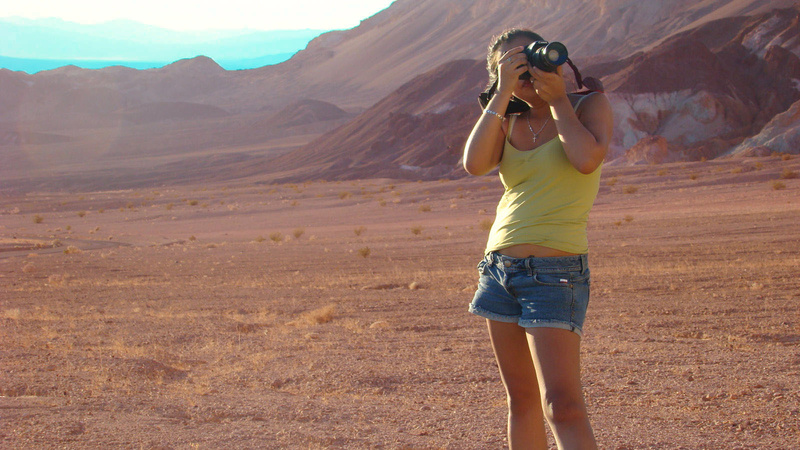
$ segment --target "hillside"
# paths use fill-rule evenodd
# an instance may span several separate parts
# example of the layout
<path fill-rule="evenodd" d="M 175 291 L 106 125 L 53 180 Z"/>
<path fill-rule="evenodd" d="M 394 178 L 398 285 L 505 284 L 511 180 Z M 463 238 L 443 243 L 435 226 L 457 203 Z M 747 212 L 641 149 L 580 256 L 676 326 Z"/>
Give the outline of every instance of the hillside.
<path fill-rule="evenodd" d="M 475 96 L 487 81 L 482 59 L 490 36 L 505 27 L 524 24 L 565 43 L 584 74 L 602 78 L 615 109 L 616 130 L 609 161 L 619 164 L 648 162 L 640 148 L 650 141 L 666 145 L 666 160 L 710 158 L 730 152 L 798 100 L 799 11 L 792 1 L 727 0 L 643 2 L 628 0 L 528 0 L 422 1 L 401 0 L 350 30 L 325 33 L 286 63 L 252 70 L 227 71 L 208 56 L 182 60 L 158 69 L 137 70 L 120 67 L 86 70 L 68 66 L 31 75 L 0 69 L 0 129 L 6 130 L 0 148 L 0 173 L 6 186 L 20 188 L 72 186 L 91 180 L 91 184 L 112 186 L 179 182 L 208 173 L 228 179 L 259 175 L 266 179 L 382 176 L 421 177 L 444 176 L 456 170 L 461 146 L 477 111 Z M 641 142 L 633 157 L 625 152 Z M 784 145 L 772 151 L 797 151 Z M 306 162 L 301 169 L 293 161 Z"/>

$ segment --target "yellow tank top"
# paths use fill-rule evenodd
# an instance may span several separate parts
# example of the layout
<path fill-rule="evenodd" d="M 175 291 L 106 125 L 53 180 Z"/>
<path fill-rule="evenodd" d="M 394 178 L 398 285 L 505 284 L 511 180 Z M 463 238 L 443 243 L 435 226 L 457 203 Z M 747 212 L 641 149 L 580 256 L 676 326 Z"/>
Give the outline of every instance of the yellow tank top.
<path fill-rule="evenodd" d="M 486 253 L 519 244 L 535 244 L 577 254 L 588 253 L 588 241 L 586 229 L 589 212 L 598 193 L 601 171 L 600 167 L 590 174 L 582 174 L 569 162 L 560 140 L 556 138 L 530 151 L 521 151 L 515 148 L 506 137 L 499 173 L 505 191 L 497 207 L 496 217 L 489 235 Z M 509 124 L 509 137 L 515 121 L 513 116 Z"/>

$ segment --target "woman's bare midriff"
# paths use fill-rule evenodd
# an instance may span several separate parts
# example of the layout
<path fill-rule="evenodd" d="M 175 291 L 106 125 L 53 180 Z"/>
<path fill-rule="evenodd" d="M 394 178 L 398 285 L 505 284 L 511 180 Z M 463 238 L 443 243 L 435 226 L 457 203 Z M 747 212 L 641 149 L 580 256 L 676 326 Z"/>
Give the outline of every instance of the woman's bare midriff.
<path fill-rule="evenodd" d="M 576 254 L 534 244 L 518 244 L 498 250 L 498 253 L 515 258 L 542 257 L 574 256 Z"/>

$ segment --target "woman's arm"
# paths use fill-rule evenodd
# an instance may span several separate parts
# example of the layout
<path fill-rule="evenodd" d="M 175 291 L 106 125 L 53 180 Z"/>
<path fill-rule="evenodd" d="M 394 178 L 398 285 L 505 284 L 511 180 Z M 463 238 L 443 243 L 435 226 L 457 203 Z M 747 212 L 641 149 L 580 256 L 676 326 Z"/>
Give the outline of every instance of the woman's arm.
<path fill-rule="evenodd" d="M 474 127 L 465 145 L 463 160 L 464 169 L 470 174 L 478 176 L 488 173 L 498 165 L 502 157 L 504 141 L 507 125 L 507 120 L 487 111 L 492 111 L 504 117 L 511 94 L 506 95 L 495 94 L 489 102 Z"/>
<path fill-rule="evenodd" d="M 489 102 L 474 127 L 465 145 L 463 159 L 463 164 L 466 171 L 473 175 L 484 175 L 496 167 L 501 160 L 507 124 L 505 113 L 513 92 L 519 80 L 519 76 L 528 70 L 527 58 L 523 52 L 523 47 L 515 47 L 502 55 L 498 67 L 498 85 L 494 95 Z"/>
<path fill-rule="evenodd" d="M 531 70 L 534 78 L 538 82 L 537 92 L 550 106 L 551 112 L 567 157 L 576 170 L 584 174 L 592 173 L 600 166 L 606 156 L 613 132 L 613 113 L 609 102 L 605 95 L 601 93 L 592 94 L 585 99 L 580 109 L 580 115 L 577 114 L 567 96 L 565 89 L 560 87 L 564 83 L 561 77 L 561 66 L 556 73 L 548 73 L 535 68 Z"/>

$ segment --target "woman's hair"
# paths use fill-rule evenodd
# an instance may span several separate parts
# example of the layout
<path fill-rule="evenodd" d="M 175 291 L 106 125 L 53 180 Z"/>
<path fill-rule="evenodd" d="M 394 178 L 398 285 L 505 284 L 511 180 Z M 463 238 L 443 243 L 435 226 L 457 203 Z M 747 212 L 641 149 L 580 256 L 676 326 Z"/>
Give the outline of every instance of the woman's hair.
<path fill-rule="evenodd" d="M 488 48 L 487 59 L 487 69 L 489 73 L 489 86 L 493 85 L 498 79 L 498 69 L 500 54 L 500 47 L 505 43 L 519 37 L 524 37 L 529 38 L 535 41 L 543 41 L 544 39 L 536 33 L 527 29 L 511 28 L 494 37 Z"/>

